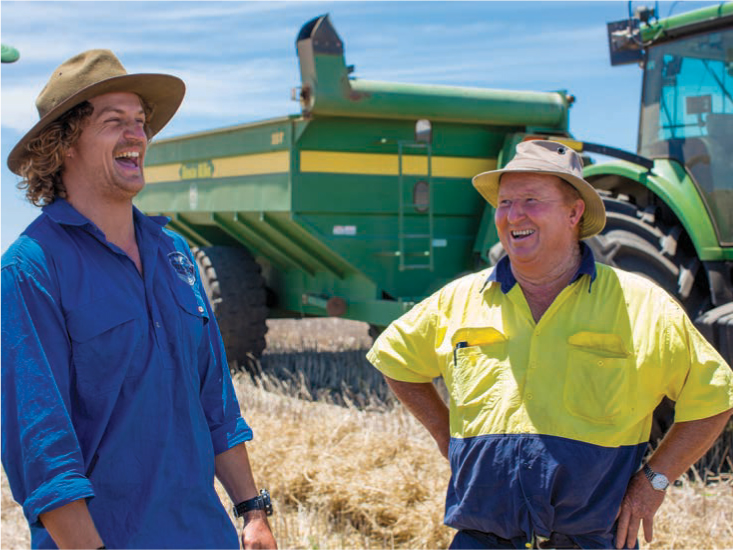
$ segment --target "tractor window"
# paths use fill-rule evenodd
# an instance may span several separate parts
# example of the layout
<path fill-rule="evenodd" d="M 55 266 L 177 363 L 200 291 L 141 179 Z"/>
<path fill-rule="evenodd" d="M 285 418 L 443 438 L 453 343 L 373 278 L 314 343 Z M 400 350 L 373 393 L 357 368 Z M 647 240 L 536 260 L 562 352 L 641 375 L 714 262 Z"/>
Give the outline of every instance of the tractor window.
<path fill-rule="evenodd" d="M 674 158 L 685 165 L 698 186 L 715 221 L 721 242 L 733 242 L 733 30 L 728 29 L 661 44 L 649 49 L 645 67 L 643 100 L 640 125 L 640 154 L 653 158 Z"/>

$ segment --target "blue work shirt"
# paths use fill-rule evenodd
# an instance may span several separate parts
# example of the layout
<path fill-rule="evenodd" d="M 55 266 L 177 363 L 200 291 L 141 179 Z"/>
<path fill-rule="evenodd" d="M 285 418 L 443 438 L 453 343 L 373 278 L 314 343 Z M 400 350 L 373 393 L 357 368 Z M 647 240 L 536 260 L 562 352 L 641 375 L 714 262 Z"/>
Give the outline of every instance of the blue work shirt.
<path fill-rule="evenodd" d="M 238 536 L 214 488 L 215 456 L 253 437 L 240 413 L 218 328 L 188 246 L 180 236 L 164 228 L 167 218 L 147 217 L 134 208 L 134 224 L 144 275 L 121 249 L 107 241 L 101 230 L 62 199 L 54 200 L 2 257 L 2 461 L 15 499 L 21 504 L 30 526 L 33 548 L 56 546 L 38 519 L 39 514 L 85 497 L 92 517 L 107 548 L 239 548 Z"/>

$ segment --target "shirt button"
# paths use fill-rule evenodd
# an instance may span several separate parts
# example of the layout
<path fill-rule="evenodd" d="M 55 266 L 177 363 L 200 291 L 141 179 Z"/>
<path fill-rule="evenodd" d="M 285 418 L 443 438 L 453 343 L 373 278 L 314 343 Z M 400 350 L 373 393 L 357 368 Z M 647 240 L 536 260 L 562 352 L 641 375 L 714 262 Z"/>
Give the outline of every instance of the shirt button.
<path fill-rule="evenodd" d="M 598 366 L 603 366 L 604 364 L 605 363 L 601 360 L 598 361 Z"/>
<path fill-rule="evenodd" d="M 157 321 L 154 323 L 156 328 L 161 328 L 161 323 Z"/>
<path fill-rule="evenodd" d="M 526 395 L 526 399 L 528 400 L 532 400 L 533 398 L 533 394 L 531 393 L 527 393 Z"/>
<path fill-rule="evenodd" d="M 198 310 L 201 314 L 202 313 L 204 312 L 204 308 L 202 306 L 198 306 Z"/>

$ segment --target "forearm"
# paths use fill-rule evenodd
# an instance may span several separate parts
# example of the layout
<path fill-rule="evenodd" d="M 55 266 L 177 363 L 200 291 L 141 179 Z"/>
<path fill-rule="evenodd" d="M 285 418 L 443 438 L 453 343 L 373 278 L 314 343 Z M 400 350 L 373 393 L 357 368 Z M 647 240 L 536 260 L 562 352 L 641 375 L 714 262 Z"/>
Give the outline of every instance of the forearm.
<path fill-rule="evenodd" d="M 649 460 L 649 465 L 652 469 L 665 475 L 670 481 L 674 481 L 705 453 L 719 435 L 731 415 L 732 410 L 708 418 L 694 421 L 675 423 Z M 653 519 L 664 498 L 665 492 L 653 489 L 643 472 L 639 471 L 631 478 L 618 514 L 618 526 L 616 536 L 616 548 L 634 548 L 639 527 L 643 521 L 645 541 L 651 542 L 653 538 Z"/>
<path fill-rule="evenodd" d="M 50 511 L 40 514 L 39 518 L 59 548 L 94 549 L 101 548 L 104 544 L 94 524 L 84 499 L 80 499 Z"/>
<path fill-rule="evenodd" d="M 235 504 L 257 496 L 258 492 L 251 469 L 248 455 L 245 444 L 242 443 L 219 454 L 215 457 L 215 469 L 216 475 L 224 487 L 231 499 Z"/>
<path fill-rule="evenodd" d="M 720 435 L 732 413 L 732 409 L 711 417 L 699 420 L 675 423 L 669 431 L 649 460 L 649 466 L 654 470 L 665 474 L 671 482 L 681 475 L 705 453 Z"/>
<path fill-rule="evenodd" d="M 258 493 L 252 472 L 247 451 L 244 442 L 221 453 L 215 457 L 215 465 L 216 475 L 235 504 L 256 497 Z M 244 527 L 242 533 L 242 547 L 246 549 L 261 548 L 278 548 L 273 536 L 264 510 L 250 510 L 244 514 Z"/>
<path fill-rule="evenodd" d="M 436 442 L 442 454 L 447 458 L 450 435 L 449 410 L 432 383 L 414 383 L 398 381 L 385 376 L 386 381 L 399 400 L 428 431 Z"/>

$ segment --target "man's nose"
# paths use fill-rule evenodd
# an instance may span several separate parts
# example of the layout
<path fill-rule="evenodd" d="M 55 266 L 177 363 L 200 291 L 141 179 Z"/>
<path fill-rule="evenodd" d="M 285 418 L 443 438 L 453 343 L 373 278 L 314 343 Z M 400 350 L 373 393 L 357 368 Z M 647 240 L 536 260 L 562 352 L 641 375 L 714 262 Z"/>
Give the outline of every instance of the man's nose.
<path fill-rule="evenodd" d="M 507 213 L 507 219 L 510 223 L 522 219 L 525 215 L 524 208 L 522 202 L 523 201 L 512 201 Z"/>
<path fill-rule="evenodd" d="M 132 121 L 125 126 L 124 133 L 125 138 L 142 142 L 147 142 L 147 136 L 143 125 L 136 121 Z"/>

